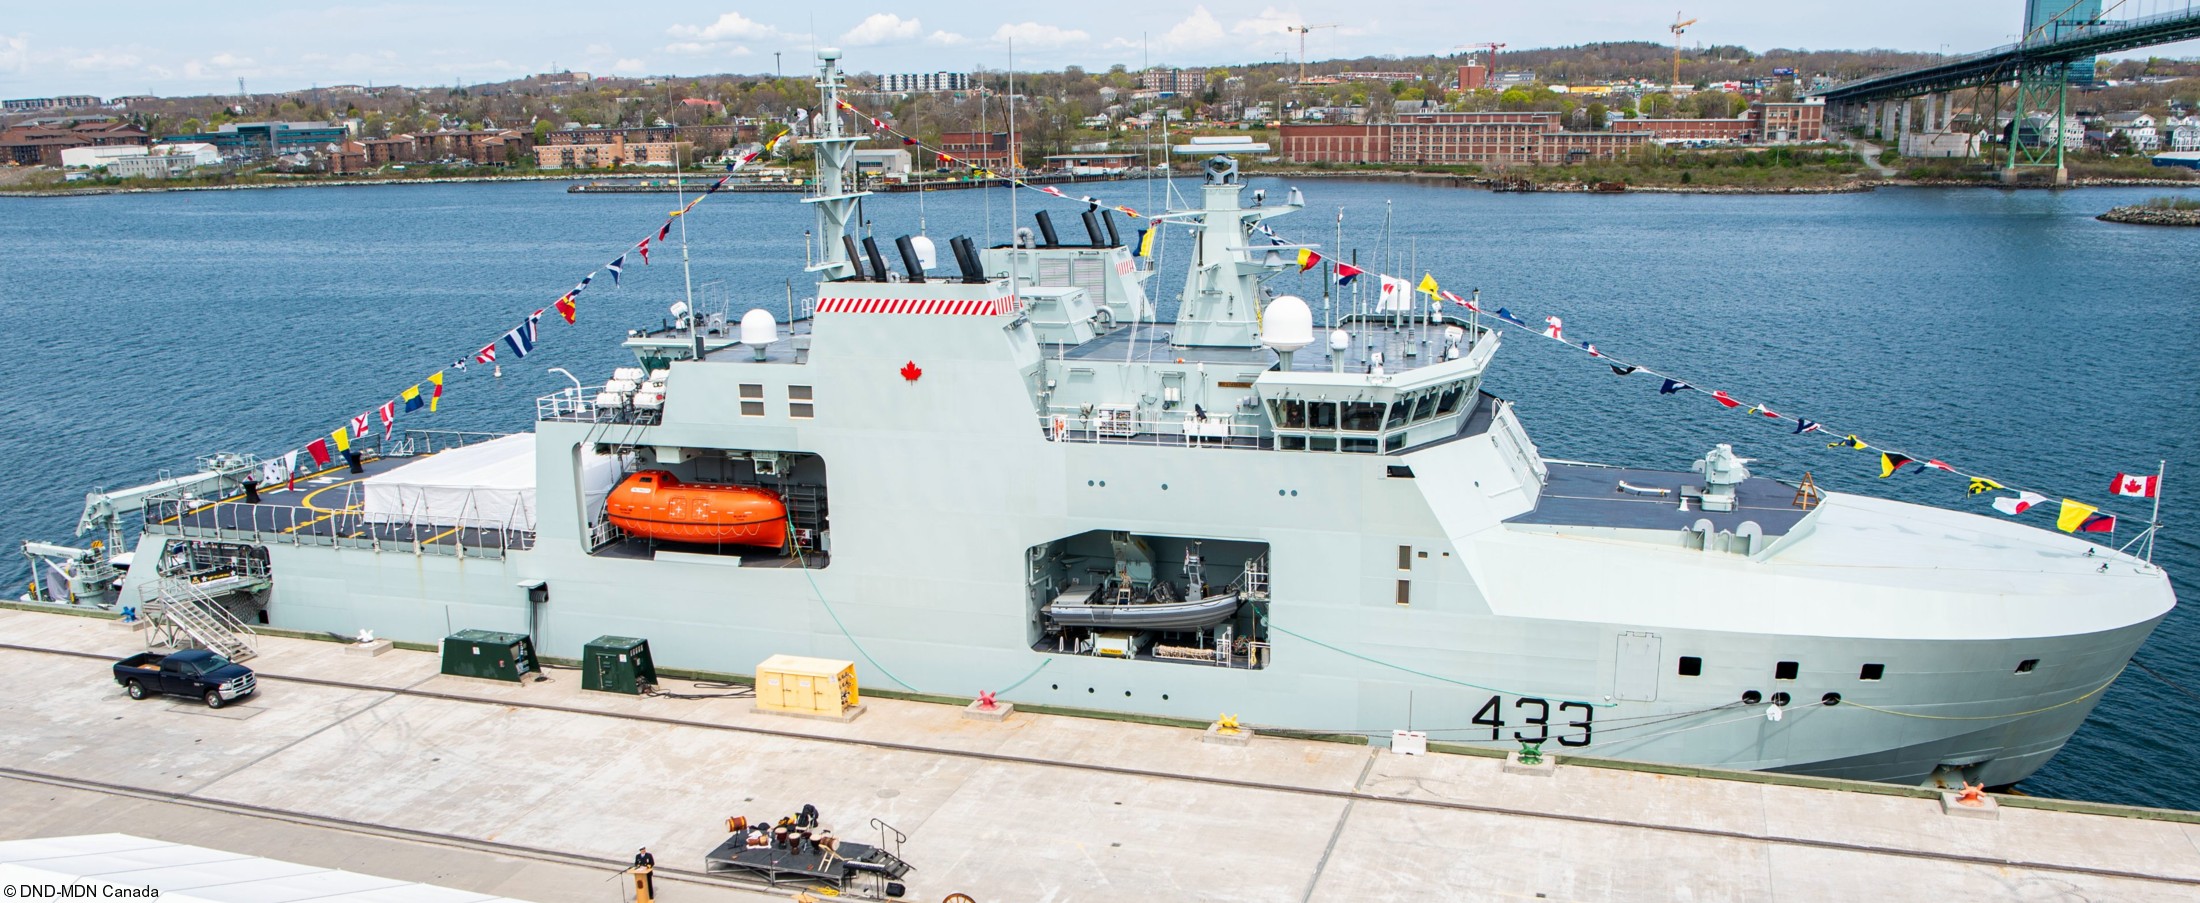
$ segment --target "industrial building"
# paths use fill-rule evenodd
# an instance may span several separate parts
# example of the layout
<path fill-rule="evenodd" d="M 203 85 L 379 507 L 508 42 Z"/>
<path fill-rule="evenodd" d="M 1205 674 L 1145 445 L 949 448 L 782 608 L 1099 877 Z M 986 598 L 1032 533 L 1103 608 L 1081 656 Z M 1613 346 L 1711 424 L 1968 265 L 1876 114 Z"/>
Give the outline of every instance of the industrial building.
<path fill-rule="evenodd" d="M 205 143 L 214 145 L 226 157 L 252 158 L 267 157 L 307 150 L 319 150 L 331 144 L 343 142 L 353 136 L 345 125 L 315 121 L 263 121 L 224 124 L 214 131 L 173 135 L 160 139 L 162 143 Z"/>
<path fill-rule="evenodd" d="M 954 158 L 953 165 L 987 168 L 1004 168 L 1017 165 L 1021 158 L 1020 140 L 1014 140 L 1008 132 L 949 132 L 941 135 L 940 149 Z"/>

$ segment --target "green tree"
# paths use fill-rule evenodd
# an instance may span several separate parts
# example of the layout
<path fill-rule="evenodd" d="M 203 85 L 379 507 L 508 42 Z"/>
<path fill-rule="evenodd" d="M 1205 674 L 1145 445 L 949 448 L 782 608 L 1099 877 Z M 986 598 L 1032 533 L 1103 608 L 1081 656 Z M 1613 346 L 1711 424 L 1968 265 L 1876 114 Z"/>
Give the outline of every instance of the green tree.
<path fill-rule="evenodd" d="M 547 142 L 548 135 L 552 130 L 551 122 L 545 118 L 536 121 L 533 128 L 534 142 L 538 146 Z"/>
<path fill-rule="evenodd" d="M 1601 130 L 1605 128 L 1608 120 L 1609 110 L 1603 102 L 1591 102 L 1587 108 L 1587 125 L 1590 130 Z"/>
<path fill-rule="evenodd" d="M 1674 98 L 1669 93 L 1654 93 L 1642 97 L 1639 102 L 1639 107 L 1646 118 L 1672 118 L 1676 105 Z"/>

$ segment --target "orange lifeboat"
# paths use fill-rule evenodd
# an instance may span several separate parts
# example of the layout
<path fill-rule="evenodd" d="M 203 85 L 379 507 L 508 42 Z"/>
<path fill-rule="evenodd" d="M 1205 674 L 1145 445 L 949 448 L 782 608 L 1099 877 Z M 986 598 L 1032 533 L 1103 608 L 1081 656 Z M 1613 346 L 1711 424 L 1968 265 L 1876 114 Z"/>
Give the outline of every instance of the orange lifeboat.
<path fill-rule="evenodd" d="M 687 484 L 662 469 L 632 473 L 613 490 L 606 502 L 610 522 L 630 535 L 684 543 L 727 544 L 772 548 L 783 548 L 787 534 L 787 510 L 778 494 L 757 487 L 716 484 Z"/>

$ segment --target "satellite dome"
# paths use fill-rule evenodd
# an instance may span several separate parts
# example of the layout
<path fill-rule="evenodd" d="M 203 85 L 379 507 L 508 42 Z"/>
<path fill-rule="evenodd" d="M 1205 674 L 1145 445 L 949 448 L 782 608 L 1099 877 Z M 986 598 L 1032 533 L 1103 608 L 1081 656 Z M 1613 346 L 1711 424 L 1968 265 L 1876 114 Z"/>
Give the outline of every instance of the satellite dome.
<path fill-rule="evenodd" d="M 1329 346 L 1332 351 L 1343 352 L 1351 347 L 1351 336 L 1346 330 L 1336 329 L 1331 332 L 1329 339 Z"/>
<path fill-rule="evenodd" d="M 740 320 L 740 341 L 744 344 L 756 346 L 768 345 L 778 340 L 777 324 L 775 318 L 767 311 L 760 308 L 747 311 Z"/>
<path fill-rule="evenodd" d="M 930 270 L 937 267 L 936 247 L 930 238 L 921 235 L 910 237 L 910 243 L 918 258 L 918 262 L 923 269 Z"/>
<path fill-rule="evenodd" d="M 1279 352 L 1295 351 L 1314 343 L 1312 311 L 1303 300 L 1295 296 L 1286 295 L 1278 297 L 1269 303 L 1262 318 L 1262 342 L 1270 348 Z"/>

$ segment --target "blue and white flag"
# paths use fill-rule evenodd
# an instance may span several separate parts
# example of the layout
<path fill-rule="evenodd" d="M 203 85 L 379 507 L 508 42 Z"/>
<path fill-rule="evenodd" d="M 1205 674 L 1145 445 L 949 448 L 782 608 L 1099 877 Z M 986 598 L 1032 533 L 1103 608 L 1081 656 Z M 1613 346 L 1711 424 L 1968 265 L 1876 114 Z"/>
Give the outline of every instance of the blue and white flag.
<path fill-rule="evenodd" d="M 1693 387 L 1684 382 L 1666 377 L 1663 382 L 1660 389 L 1660 394 L 1673 394 Z"/>
<path fill-rule="evenodd" d="M 623 254 L 613 261 L 607 264 L 605 268 L 609 271 L 616 287 L 619 283 L 621 274 L 623 270 L 625 255 Z"/>
<path fill-rule="evenodd" d="M 1500 307 L 1495 315 L 1504 320 L 1525 328 L 1528 324 L 1521 318 L 1513 314 L 1506 308 Z"/>
<path fill-rule="evenodd" d="M 1799 434 L 1817 431 L 1821 429 L 1821 424 L 1815 421 L 1809 420 L 1798 416 L 1795 433 Z"/>
<path fill-rule="evenodd" d="M 536 341 L 538 322 L 542 311 L 537 311 L 522 324 L 504 335 L 503 340 L 511 350 L 515 359 L 523 358 L 533 350 Z"/>

